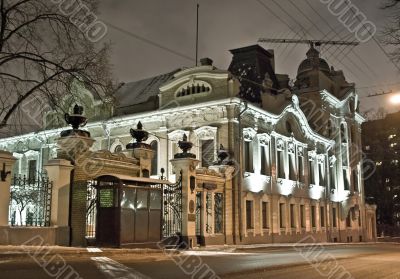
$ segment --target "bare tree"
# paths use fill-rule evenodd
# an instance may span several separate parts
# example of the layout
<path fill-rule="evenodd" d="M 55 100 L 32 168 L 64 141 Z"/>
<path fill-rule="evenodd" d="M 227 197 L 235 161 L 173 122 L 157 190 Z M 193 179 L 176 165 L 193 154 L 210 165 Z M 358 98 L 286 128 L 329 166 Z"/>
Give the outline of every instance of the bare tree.
<path fill-rule="evenodd" d="M 108 57 L 109 45 L 96 43 L 88 36 L 97 6 L 97 0 L 74 0 L 70 1 L 50 0 L 0 0 L 0 130 L 5 128 L 18 119 L 23 102 L 35 100 L 40 103 L 40 108 L 49 103 L 52 109 L 60 109 L 59 105 L 61 98 L 67 94 L 73 94 L 70 88 L 72 81 L 78 80 L 97 97 L 104 99 L 112 92 L 112 85 Z"/>
<path fill-rule="evenodd" d="M 399 63 L 400 61 L 400 0 L 385 0 L 383 8 L 385 9 L 393 11 L 393 12 L 388 21 L 382 33 L 384 38 L 382 39 L 383 43 L 393 48 L 392 55 L 394 62 Z"/>

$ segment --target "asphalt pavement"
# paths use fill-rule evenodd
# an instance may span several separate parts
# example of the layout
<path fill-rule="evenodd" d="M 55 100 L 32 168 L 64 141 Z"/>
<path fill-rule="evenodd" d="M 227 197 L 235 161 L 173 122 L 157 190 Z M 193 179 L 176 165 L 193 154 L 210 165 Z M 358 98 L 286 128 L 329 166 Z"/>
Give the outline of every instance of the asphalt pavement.
<path fill-rule="evenodd" d="M 323 246 L 319 245 L 308 245 L 300 247 L 273 247 L 225 248 L 219 249 L 183 251 L 179 253 L 172 251 L 167 252 L 148 250 L 124 250 L 92 248 L 88 249 L 54 249 L 50 247 L 45 247 L 41 250 L 37 248 L 29 248 L 0 249 L 0 279 L 54 278 L 61 279 L 90 278 L 103 279 L 119 278 L 140 279 L 159 278 L 166 279 L 193 278 L 228 278 L 232 279 L 241 278 L 299 278 L 299 274 L 304 278 L 400 278 L 400 245 L 390 244 L 346 245 Z"/>

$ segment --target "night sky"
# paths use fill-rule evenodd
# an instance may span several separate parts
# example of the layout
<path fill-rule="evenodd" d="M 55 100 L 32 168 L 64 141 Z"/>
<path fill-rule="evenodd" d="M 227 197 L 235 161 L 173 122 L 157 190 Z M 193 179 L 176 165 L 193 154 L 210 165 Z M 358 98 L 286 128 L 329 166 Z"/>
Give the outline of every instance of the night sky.
<path fill-rule="evenodd" d="M 195 48 L 196 2 L 200 4 L 200 30 L 199 57 L 211 57 L 218 68 L 227 69 L 231 58 L 230 49 L 256 44 L 259 37 L 276 38 L 296 38 L 342 40 L 354 41 L 355 37 L 328 11 L 327 7 L 318 0 L 261 0 L 268 8 L 263 7 L 257 0 L 201 0 L 197 1 L 183 0 L 148 0 L 144 1 L 124 0 L 101 0 L 99 18 L 110 26 L 105 40 L 112 43 L 112 54 L 111 61 L 113 65 L 115 78 L 121 82 L 133 81 L 167 72 L 182 67 L 194 66 Z M 400 83 L 399 72 L 380 49 L 373 39 L 352 49 L 350 47 L 326 46 L 321 50 L 322 56 L 336 69 L 343 69 L 348 80 L 355 83 L 361 97 L 362 110 L 383 106 L 391 111 L 399 109 L 389 104 L 388 99 L 391 95 L 372 98 L 364 98 L 370 94 L 391 90 L 400 92 Z M 304 45 L 284 45 L 260 44 L 266 48 L 275 48 L 277 73 L 288 73 L 292 79 L 295 78 L 299 63 L 304 59 L 308 46 Z M 380 9 L 382 2 L 375 0 L 353 0 L 352 2 L 380 29 L 388 19 L 389 12 Z M 147 43 L 137 36 L 151 41 L 159 46 Z"/>

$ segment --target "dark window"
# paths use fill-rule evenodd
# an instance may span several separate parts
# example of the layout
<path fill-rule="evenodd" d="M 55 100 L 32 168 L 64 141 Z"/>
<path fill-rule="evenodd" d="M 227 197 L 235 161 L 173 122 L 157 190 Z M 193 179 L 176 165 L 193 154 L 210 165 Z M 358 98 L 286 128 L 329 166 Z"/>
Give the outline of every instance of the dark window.
<path fill-rule="evenodd" d="M 295 181 L 297 180 L 295 168 L 294 154 L 289 154 L 289 179 Z"/>
<path fill-rule="evenodd" d="M 251 142 L 247 141 L 245 141 L 244 144 L 244 168 L 246 172 L 252 172 L 251 155 Z"/>
<path fill-rule="evenodd" d="M 315 210 L 316 210 L 315 206 L 311 206 L 311 224 L 314 229 L 316 226 L 316 214 Z"/>
<path fill-rule="evenodd" d="M 154 141 L 151 142 L 151 148 L 154 152 L 154 157 L 152 158 L 151 165 L 151 175 L 156 176 L 154 175 L 158 175 L 158 142 L 154 140 Z"/>
<path fill-rule="evenodd" d="M 267 150 L 268 150 L 267 146 L 262 145 L 260 149 L 261 155 L 261 174 L 264 175 L 269 175 L 267 160 Z"/>
<path fill-rule="evenodd" d="M 337 227 L 337 215 L 336 208 L 332 208 L 332 215 L 333 223 L 333 227 Z"/>
<path fill-rule="evenodd" d="M 301 227 L 304 228 L 306 227 L 305 216 L 305 207 L 304 205 L 300 205 L 300 215 Z"/>
<path fill-rule="evenodd" d="M 341 124 L 341 134 L 342 142 L 345 143 L 347 142 L 347 136 L 346 129 L 344 125 L 345 124 Z"/>
<path fill-rule="evenodd" d="M 246 228 L 249 229 L 253 229 L 253 223 L 252 219 L 253 205 L 252 201 L 246 201 Z"/>
<path fill-rule="evenodd" d="M 285 205 L 284 203 L 280 203 L 279 206 L 280 228 L 284 228 L 286 227 L 285 216 Z"/>
<path fill-rule="evenodd" d="M 268 227 L 268 203 L 266 202 L 262 202 L 262 223 L 263 229 L 267 229 Z"/>
<path fill-rule="evenodd" d="M 318 165 L 319 169 L 319 185 L 321 186 L 325 186 L 324 170 L 324 165 L 323 163 L 319 163 Z"/>
<path fill-rule="evenodd" d="M 346 225 L 347 227 L 351 227 L 351 215 L 350 210 L 349 212 L 346 219 Z"/>
<path fill-rule="evenodd" d="M 295 213 L 294 206 L 295 206 L 294 204 L 290 204 L 290 220 L 291 228 L 295 228 Z"/>
<path fill-rule="evenodd" d="M 277 164 L 278 178 L 285 178 L 284 165 L 283 151 L 279 150 L 277 152 Z"/>
<path fill-rule="evenodd" d="M 361 212 L 359 209 L 358 223 L 359 227 L 361 227 Z"/>
<path fill-rule="evenodd" d="M 330 188 L 332 189 L 336 189 L 336 181 L 335 177 L 336 175 L 335 171 L 335 167 L 333 166 L 331 166 L 330 169 Z"/>
<path fill-rule="evenodd" d="M 299 174 L 298 177 L 300 182 L 304 182 L 304 158 L 301 156 L 299 156 L 298 159 L 298 170 Z"/>
<path fill-rule="evenodd" d="M 345 169 L 343 169 L 343 176 L 344 186 L 344 190 L 350 190 L 349 180 L 348 179 L 347 170 Z"/>
<path fill-rule="evenodd" d="M 29 160 L 28 165 L 28 179 L 31 181 L 35 181 L 37 172 L 37 161 L 35 160 Z"/>
<path fill-rule="evenodd" d="M 214 158 L 214 140 L 202 140 L 201 143 L 201 148 L 202 152 L 201 153 L 202 167 L 208 167 L 213 164 Z"/>
<path fill-rule="evenodd" d="M 315 184 L 314 164 L 313 160 L 310 160 L 309 163 L 309 170 L 310 184 Z"/>
<path fill-rule="evenodd" d="M 320 223 L 321 227 L 325 227 L 325 216 L 324 207 L 320 207 Z"/>

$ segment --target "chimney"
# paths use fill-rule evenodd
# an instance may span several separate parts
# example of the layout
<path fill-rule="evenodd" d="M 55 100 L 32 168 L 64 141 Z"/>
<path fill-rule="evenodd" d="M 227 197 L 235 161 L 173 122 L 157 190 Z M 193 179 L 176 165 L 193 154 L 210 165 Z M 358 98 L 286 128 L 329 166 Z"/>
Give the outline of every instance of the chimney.
<path fill-rule="evenodd" d="M 209 58 L 203 58 L 201 59 L 200 60 L 201 66 L 212 66 L 213 64 L 213 60 Z"/>

